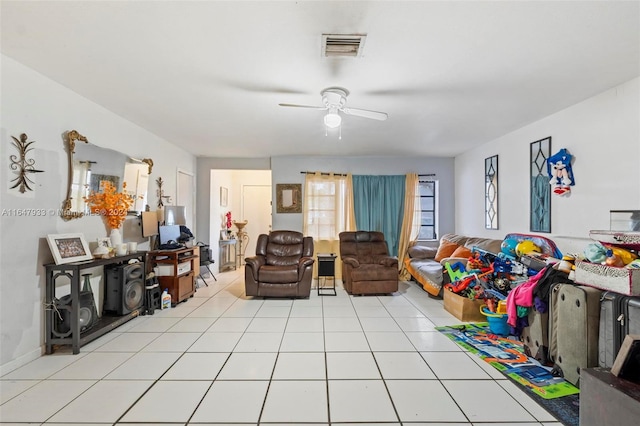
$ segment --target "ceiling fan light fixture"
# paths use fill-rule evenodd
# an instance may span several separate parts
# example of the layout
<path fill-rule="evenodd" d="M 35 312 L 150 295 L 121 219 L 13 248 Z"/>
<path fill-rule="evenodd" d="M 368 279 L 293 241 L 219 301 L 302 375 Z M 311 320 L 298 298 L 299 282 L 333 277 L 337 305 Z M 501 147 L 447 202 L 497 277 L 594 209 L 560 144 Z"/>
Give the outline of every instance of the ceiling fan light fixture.
<path fill-rule="evenodd" d="M 333 129 L 339 127 L 341 124 L 342 119 L 340 115 L 335 111 L 331 111 L 324 116 L 324 123 L 326 127 Z"/>

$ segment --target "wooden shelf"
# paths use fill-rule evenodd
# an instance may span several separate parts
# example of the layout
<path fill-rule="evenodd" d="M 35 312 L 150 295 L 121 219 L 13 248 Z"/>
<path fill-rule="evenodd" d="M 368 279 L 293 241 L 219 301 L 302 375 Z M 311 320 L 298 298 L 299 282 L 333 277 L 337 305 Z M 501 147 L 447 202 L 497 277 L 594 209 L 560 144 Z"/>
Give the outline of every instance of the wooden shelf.
<path fill-rule="evenodd" d="M 162 291 L 166 288 L 171 296 L 172 305 L 182 302 L 195 294 L 195 279 L 196 261 L 198 258 L 196 251 L 200 249 L 197 247 L 193 247 L 169 251 L 165 250 L 153 251 L 148 253 L 148 261 L 152 268 L 159 265 L 171 265 L 172 269 L 172 273 L 168 275 L 161 275 L 157 276 Z M 190 264 L 189 270 L 182 273 L 178 273 L 178 266 L 188 261 Z"/>

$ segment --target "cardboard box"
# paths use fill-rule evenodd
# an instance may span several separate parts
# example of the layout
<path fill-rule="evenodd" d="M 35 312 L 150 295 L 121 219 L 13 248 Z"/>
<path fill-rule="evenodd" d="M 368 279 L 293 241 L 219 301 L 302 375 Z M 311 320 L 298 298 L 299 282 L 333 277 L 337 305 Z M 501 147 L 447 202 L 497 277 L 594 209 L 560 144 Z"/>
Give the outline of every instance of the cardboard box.
<path fill-rule="evenodd" d="M 460 296 L 452 292 L 445 289 L 443 292 L 444 308 L 458 319 L 464 322 L 486 322 L 487 318 L 479 311 L 484 301 L 478 300 L 474 300 Z"/>

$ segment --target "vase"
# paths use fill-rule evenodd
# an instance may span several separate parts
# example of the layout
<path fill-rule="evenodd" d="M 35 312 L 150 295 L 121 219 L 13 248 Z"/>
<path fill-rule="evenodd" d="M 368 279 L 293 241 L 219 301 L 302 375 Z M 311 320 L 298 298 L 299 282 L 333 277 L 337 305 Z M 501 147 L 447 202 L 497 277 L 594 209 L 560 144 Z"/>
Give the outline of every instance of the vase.
<path fill-rule="evenodd" d="M 110 233 L 110 236 L 111 246 L 115 248 L 119 247 L 123 242 L 123 238 L 121 232 L 119 228 L 113 228 Z"/>
<path fill-rule="evenodd" d="M 82 277 L 84 277 L 83 284 L 82 292 L 92 292 L 90 278 L 93 275 L 90 273 L 86 273 L 88 274 L 82 274 Z"/>

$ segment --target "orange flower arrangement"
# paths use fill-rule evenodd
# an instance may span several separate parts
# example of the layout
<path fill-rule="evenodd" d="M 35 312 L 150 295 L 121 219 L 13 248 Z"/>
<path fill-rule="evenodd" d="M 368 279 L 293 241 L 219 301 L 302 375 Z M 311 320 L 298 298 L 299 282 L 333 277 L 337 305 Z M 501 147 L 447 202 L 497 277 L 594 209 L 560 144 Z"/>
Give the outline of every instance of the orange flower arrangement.
<path fill-rule="evenodd" d="M 113 183 L 106 181 L 101 182 L 103 188 L 103 192 L 97 192 L 91 191 L 90 195 L 84 198 L 90 208 L 91 213 L 99 214 L 105 217 L 107 225 L 110 229 L 116 229 L 120 228 L 127 215 L 129 207 L 133 204 L 134 200 L 131 196 L 125 193 L 126 183 L 123 183 L 123 193 L 118 193 Z"/>

